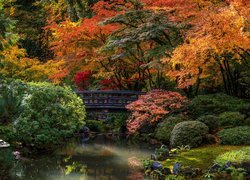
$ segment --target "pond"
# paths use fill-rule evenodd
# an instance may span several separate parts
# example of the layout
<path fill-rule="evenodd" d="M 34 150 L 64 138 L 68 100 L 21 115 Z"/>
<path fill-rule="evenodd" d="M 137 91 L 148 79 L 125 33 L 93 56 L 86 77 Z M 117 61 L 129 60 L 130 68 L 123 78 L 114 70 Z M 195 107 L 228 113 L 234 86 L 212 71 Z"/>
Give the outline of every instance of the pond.
<path fill-rule="evenodd" d="M 0 179 L 3 180 L 7 179 L 36 180 L 67 180 L 86 179 L 90 180 L 95 179 L 113 180 L 132 179 L 142 179 L 144 174 L 139 162 L 141 159 L 149 157 L 153 150 L 149 149 L 147 145 L 138 145 L 123 141 L 115 141 L 109 140 L 101 136 L 83 143 L 80 139 L 78 139 L 69 142 L 63 147 L 51 154 L 39 155 L 32 159 L 24 158 L 20 160 L 15 160 L 12 154 L 12 149 L 0 149 Z"/>

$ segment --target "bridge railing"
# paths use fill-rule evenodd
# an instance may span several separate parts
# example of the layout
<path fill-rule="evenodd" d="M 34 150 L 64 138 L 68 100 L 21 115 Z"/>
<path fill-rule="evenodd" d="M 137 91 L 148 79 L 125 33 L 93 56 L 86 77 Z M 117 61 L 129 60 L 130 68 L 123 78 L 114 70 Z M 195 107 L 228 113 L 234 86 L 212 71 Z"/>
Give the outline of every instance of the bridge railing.
<path fill-rule="evenodd" d="M 100 90 L 88 91 L 84 90 L 86 91 L 77 91 L 76 93 L 84 100 L 86 108 L 89 109 L 125 109 L 125 106 L 130 103 L 137 100 L 141 94 L 142 95 L 146 93 L 145 92 L 133 91 L 129 91 L 121 90 L 123 91 L 113 90 Z"/>

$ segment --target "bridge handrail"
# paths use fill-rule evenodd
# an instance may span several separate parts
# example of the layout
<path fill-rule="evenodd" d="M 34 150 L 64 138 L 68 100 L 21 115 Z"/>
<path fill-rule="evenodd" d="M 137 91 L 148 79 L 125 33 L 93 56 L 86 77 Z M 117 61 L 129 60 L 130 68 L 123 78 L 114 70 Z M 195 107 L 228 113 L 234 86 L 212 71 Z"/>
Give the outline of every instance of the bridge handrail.
<path fill-rule="evenodd" d="M 98 93 L 103 94 L 101 93 L 106 94 L 128 94 L 141 95 L 145 94 L 145 92 L 139 91 L 122 90 L 84 90 L 82 91 L 76 91 L 77 94 L 86 94 L 84 93 L 88 94 L 87 93 L 89 94 L 94 93 Z"/>
<path fill-rule="evenodd" d="M 125 109 L 125 106 L 130 103 L 137 100 L 139 96 L 145 94 L 145 92 L 136 91 L 132 91 L 122 90 L 121 91 L 117 90 L 93 90 L 87 91 L 89 90 L 85 90 L 83 91 L 77 91 L 76 93 L 84 100 L 86 108 L 91 108 L 96 109 L 100 108 L 101 110 L 102 108 L 109 109 L 115 109 L 119 108 L 121 109 Z M 106 96 L 101 96 L 105 94 Z"/>

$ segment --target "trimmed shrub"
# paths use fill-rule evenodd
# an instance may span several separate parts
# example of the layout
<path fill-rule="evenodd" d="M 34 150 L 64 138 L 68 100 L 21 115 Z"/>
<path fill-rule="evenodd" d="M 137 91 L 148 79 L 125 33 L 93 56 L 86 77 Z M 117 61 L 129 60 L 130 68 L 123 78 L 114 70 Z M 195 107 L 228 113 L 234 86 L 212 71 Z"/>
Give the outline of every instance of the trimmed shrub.
<path fill-rule="evenodd" d="M 233 127 L 245 125 L 245 115 L 242 114 L 238 112 L 225 112 L 221 114 L 220 113 L 219 118 L 220 126 L 223 127 Z"/>
<path fill-rule="evenodd" d="M 178 117 L 178 116 L 176 117 L 169 117 L 163 120 L 163 122 L 159 124 L 157 128 L 156 129 L 155 137 L 160 140 L 164 142 L 164 143 L 168 143 L 169 145 L 170 141 L 170 136 L 173 129 L 175 125 L 179 123 L 188 120 L 183 117 Z"/>
<path fill-rule="evenodd" d="M 219 132 L 218 135 L 220 138 L 220 144 L 227 145 L 250 145 L 250 126 L 240 126 L 233 128 L 225 129 Z"/>
<path fill-rule="evenodd" d="M 192 147 L 197 147 L 202 144 L 202 141 L 204 137 L 208 134 L 208 128 L 204 123 L 197 121 L 183 121 L 185 122 L 178 123 L 174 128 L 171 133 L 171 135 L 170 142 L 172 147 L 176 147 L 184 145 L 189 145 Z"/>
<path fill-rule="evenodd" d="M 91 131 L 96 132 L 100 132 L 104 131 L 104 125 L 103 121 L 97 120 L 86 120 L 86 125 Z"/>
<path fill-rule="evenodd" d="M 250 106 L 250 102 L 246 100 L 243 100 L 238 98 L 223 94 L 211 94 L 209 95 L 200 95 L 195 97 L 189 107 L 190 112 L 193 117 L 197 118 L 204 115 L 218 115 L 226 111 L 237 111 L 243 114 L 250 115 L 250 110 L 249 112 Z"/>
<path fill-rule="evenodd" d="M 58 86 L 47 83 L 29 83 L 29 88 L 21 103 L 22 111 L 17 119 L 14 124 L 17 139 L 27 146 L 32 146 L 36 148 L 42 148 L 47 147 L 51 145 L 61 144 L 63 138 L 70 137 L 84 125 L 85 109 L 82 101 L 71 89 Z"/>
<path fill-rule="evenodd" d="M 202 116 L 195 120 L 202 122 L 208 126 L 209 130 L 210 134 L 211 133 L 218 130 L 220 125 L 219 122 L 219 120 L 216 116 L 212 115 L 204 115 L 206 116 Z"/>

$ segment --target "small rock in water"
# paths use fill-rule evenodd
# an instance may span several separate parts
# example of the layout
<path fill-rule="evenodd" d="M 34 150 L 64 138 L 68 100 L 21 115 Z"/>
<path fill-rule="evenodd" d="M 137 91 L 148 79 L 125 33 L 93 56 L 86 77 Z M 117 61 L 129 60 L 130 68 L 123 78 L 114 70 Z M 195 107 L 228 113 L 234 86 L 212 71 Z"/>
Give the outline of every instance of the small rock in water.
<path fill-rule="evenodd" d="M 10 145 L 10 144 L 0 139 L 0 148 L 3 148 L 11 146 Z"/>
<path fill-rule="evenodd" d="M 14 151 L 13 154 L 15 157 L 15 159 L 20 159 L 21 155 L 20 157 L 20 152 L 18 151 Z"/>
<path fill-rule="evenodd" d="M 164 175 L 168 175 L 171 174 L 171 170 L 168 168 L 163 168 L 162 172 Z"/>

